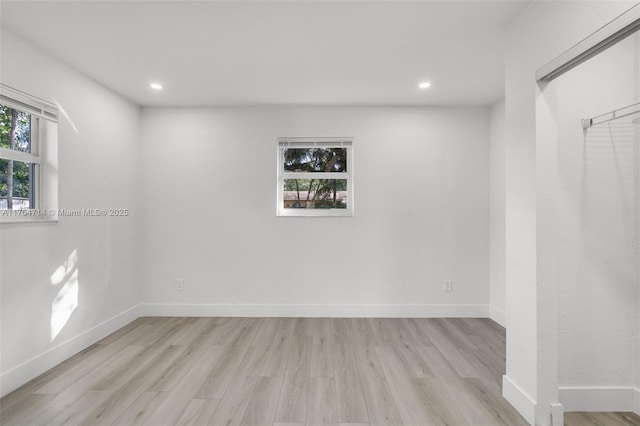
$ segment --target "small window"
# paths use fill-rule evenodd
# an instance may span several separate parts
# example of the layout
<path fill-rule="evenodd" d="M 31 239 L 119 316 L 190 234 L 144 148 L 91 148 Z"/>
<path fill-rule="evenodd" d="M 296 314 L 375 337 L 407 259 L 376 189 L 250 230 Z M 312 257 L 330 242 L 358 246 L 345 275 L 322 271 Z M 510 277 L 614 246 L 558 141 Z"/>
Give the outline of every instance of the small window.
<path fill-rule="evenodd" d="M 353 142 L 351 138 L 279 138 L 278 143 L 278 168 L 277 215 L 282 216 L 353 216 Z"/>
<path fill-rule="evenodd" d="M 52 171 L 57 167 L 57 108 L 48 102 L 35 98 L 4 85 L 0 85 L 0 222 L 17 222 L 57 218 L 57 179 Z M 54 180 L 56 185 L 51 185 Z"/>

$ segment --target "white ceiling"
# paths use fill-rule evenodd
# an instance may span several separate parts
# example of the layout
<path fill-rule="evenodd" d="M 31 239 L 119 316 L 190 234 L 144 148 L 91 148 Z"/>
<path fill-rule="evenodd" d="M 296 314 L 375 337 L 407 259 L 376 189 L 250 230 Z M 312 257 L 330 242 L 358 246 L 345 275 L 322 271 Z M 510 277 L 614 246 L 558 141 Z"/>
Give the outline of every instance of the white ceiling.
<path fill-rule="evenodd" d="M 487 105 L 500 98 L 504 89 L 503 51 L 505 26 L 527 5 L 526 1 L 197 1 L 51 1 L 39 2 L 2 0 L 0 4 L 2 26 L 52 54 L 73 67 L 140 105 L 249 105 L 272 104 L 427 105 Z M 148 87 L 149 81 L 160 81 L 166 89 L 155 94 Z M 422 80 L 432 81 L 432 87 L 424 92 L 416 87 Z"/>

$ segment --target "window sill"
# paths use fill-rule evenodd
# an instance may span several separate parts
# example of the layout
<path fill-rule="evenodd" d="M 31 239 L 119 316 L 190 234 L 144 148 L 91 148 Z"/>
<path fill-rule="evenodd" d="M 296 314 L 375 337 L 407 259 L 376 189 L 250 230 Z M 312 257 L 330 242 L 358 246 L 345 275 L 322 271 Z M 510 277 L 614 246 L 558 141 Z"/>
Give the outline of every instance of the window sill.
<path fill-rule="evenodd" d="M 38 214 L 38 212 L 33 210 L 26 210 L 14 211 L 14 213 L 10 215 L 5 214 L 9 211 L 0 211 L 0 225 L 9 224 L 39 223 L 54 223 L 58 221 L 58 214 Z"/>
<path fill-rule="evenodd" d="M 354 217 L 353 209 L 280 209 L 276 212 L 278 217 Z"/>

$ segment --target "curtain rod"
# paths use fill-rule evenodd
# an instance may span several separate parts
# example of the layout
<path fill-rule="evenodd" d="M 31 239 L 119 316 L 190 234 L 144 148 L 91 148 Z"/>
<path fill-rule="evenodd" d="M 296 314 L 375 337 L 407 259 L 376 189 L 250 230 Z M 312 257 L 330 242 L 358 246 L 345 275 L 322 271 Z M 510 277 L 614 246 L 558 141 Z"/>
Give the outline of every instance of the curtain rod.
<path fill-rule="evenodd" d="M 640 3 L 638 3 L 612 21 L 607 24 L 560 55 L 536 71 L 536 80 L 546 82 L 551 81 L 580 64 L 617 43 L 636 32 L 640 30 Z"/>
<path fill-rule="evenodd" d="M 595 125 L 611 121 L 628 116 L 633 114 L 640 113 L 640 102 L 628 106 L 599 115 L 594 117 L 581 120 L 583 129 L 587 129 Z"/>

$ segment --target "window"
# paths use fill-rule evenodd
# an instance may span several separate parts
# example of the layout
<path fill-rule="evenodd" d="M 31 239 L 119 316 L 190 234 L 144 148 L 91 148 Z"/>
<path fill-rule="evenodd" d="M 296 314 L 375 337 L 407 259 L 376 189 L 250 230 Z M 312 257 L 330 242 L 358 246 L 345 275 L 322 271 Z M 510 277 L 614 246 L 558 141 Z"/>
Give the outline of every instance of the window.
<path fill-rule="evenodd" d="M 278 138 L 278 169 L 277 212 L 278 216 L 352 216 L 354 211 L 353 204 L 353 142 L 351 138 Z"/>
<path fill-rule="evenodd" d="M 0 83 L 0 222 L 17 222 L 57 218 L 57 132 L 57 109 L 54 105 L 21 92 Z"/>

